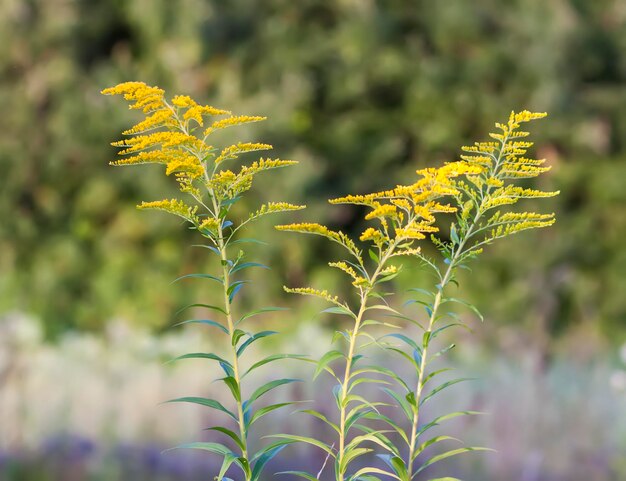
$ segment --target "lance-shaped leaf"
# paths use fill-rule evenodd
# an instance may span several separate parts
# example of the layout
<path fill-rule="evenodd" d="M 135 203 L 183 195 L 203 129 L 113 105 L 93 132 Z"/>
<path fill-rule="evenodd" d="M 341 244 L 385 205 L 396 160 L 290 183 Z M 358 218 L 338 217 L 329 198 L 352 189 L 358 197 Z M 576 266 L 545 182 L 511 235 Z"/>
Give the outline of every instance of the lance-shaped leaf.
<path fill-rule="evenodd" d="M 232 418 L 237 421 L 237 416 L 229 410 L 223 406 L 220 402 L 212 399 L 200 397 L 183 397 L 165 401 L 168 403 L 172 403 L 179 402 L 196 404 L 208 407 L 217 410 L 221 411 L 227 414 Z"/>
<path fill-rule="evenodd" d="M 465 447 L 448 451 L 434 456 L 429 459 L 420 466 L 414 473 L 417 474 L 421 472 L 428 467 L 438 462 L 451 457 L 461 454 L 469 452 L 478 451 L 495 451 L 492 449 L 481 447 Z"/>
<path fill-rule="evenodd" d="M 288 384 L 295 382 L 301 382 L 301 380 L 297 379 L 284 378 L 271 381 L 261 386 L 255 390 L 247 401 L 247 405 L 250 405 L 256 400 L 268 392 L 280 386 Z"/>
<path fill-rule="evenodd" d="M 262 331 L 258 333 L 249 336 L 249 338 L 241 344 L 238 348 L 236 353 L 238 357 L 241 356 L 246 349 L 248 347 L 257 340 L 273 335 L 278 334 L 278 331 L 271 331 Z"/>
<path fill-rule="evenodd" d="M 227 328 L 220 323 L 219 322 L 207 319 L 189 319 L 191 320 L 186 320 L 178 323 L 174 325 L 174 327 L 187 324 L 203 324 L 218 328 L 222 331 L 227 334 L 229 333 Z"/>

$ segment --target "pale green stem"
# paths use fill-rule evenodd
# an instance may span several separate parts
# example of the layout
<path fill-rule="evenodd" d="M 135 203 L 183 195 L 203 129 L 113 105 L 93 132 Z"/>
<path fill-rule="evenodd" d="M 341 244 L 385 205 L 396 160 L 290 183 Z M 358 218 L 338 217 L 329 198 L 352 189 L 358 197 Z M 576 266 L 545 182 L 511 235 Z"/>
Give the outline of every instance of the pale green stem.
<path fill-rule="evenodd" d="M 438 311 L 442 300 L 443 292 L 450 280 L 460 256 L 464 253 L 463 249 L 467 241 L 472 235 L 475 228 L 483 213 L 480 206 L 478 206 L 476 215 L 460 240 L 458 245 L 451 257 L 447 268 L 437 290 L 433 304 L 431 313 L 426 331 L 430 336 L 437 318 Z M 429 341 L 423 346 L 421 357 L 415 394 L 415 405 L 412 423 L 408 459 L 406 464 L 409 480 L 413 475 L 413 458 L 416 448 L 418 424 L 419 424 L 420 405 L 421 397 L 424 385 L 425 369 L 426 371 Z M 503 151 L 508 139 L 508 135 L 502 140 L 500 151 L 493 168 L 490 173 L 491 177 L 496 177 L 497 172 L 501 164 Z M 482 201 L 486 198 L 491 190 L 491 187 L 487 187 L 486 191 L 482 196 Z"/>
<path fill-rule="evenodd" d="M 345 401 L 348 395 L 351 376 L 352 372 L 351 370 L 357 344 L 359 332 L 364 314 L 366 312 L 369 295 L 374 288 L 374 285 L 385 264 L 391 256 L 398 242 L 394 241 L 389 247 L 380 259 L 377 267 L 374 273 L 369 280 L 369 287 L 363 290 L 360 297 L 360 306 L 359 311 L 355 319 L 354 327 L 350 337 L 350 341 L 341 393 L 340 400 L 339 446 L 337 456 L 337 461 L 340 466 L 345 453 L 346 436 L 345 427 L 347 407 Z M 343 474 L 339 473 L 337 481 L 344 481 Z"/>
<path fill-rule="evenodd" d="M 222 227 L 219 224 L 218 231 L 218 242 L 223 275 L 223 286 L 224 308 L 226 316 L 229 334 L 232 340 L 235 328 L 232 315 L 228 291 L 230 284 L 230 279 L 226 246 L 224 242 Z M 243 407 L 241 399 L 235 399 L 237 406 L 237 413 L 240 436 L 242 444 L 242 457 L 249 461 L 248 456 L 248 448 L 243 409 Z M 242 398 L 241 380 L 239 364 L 239 360 L 237 354 L 236 346 L 232 346 L 233 360 L 232 359 L 233 371 L 233 376 L 240 393 L 240 398 Z M 250 479 L 246 474 L 246 481 Z"/>

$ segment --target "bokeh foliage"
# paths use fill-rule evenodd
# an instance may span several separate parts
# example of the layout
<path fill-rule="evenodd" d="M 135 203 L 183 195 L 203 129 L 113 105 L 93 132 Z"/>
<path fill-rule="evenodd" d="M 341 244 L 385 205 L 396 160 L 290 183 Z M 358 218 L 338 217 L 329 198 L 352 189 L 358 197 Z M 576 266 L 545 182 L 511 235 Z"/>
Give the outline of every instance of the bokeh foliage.
<path fill-rule="evenodd" d="M 575 323 L 594 323 L 607 330 L 626 327 L 626 250 L 622 247 L 626 231 L 626 161 L 626 9 L 620 0 L 550 0 L 447 2 L 420 0 L 263 1 L 135 0 L 92 2 L 85 0 L 6 0 L 0 3 L 0 103 L 5 109 L 0 121 L 0 218 L 0 311 L 20 309 L 44 318 L 51 334 L 69 327 L 96 328 L 113 315 L 156 327 L 170 322 L 174 311 L 199 293 L 169 286 L 176 276 L 197 270 L 205 261 L 204 253 L 182 247 L 192 243 L 176 222 L 158 214 L 140 215 L 132 207 L 137 201 L 161 198 L 174 185 L 161 177 L 158 167 L 142 176 L 120 175 L 107 165 L 115 151 L 106 142 L 137 117 L 99 97 L 102 87 L 135 78 L 245 113 L 269 116 L 267 124 L 250 129 L 250 141 L 262 138 L 277 146 L 276 155 L 301 161 L 301 166 L 266 184 L 266 189 L 280 189 L 290 201 L 311 204 L 315 217 L 342 229 L 359 229 L 359 211 L 325 208 L 324 198 L 375 190 L 399 182 L 417 168 L 458 158 L 459 146 L 491 129 L 491 119 L 507 116 L 511 108 L 547 111 L 551 114 L 537 140 L 538 152 L 555 166 L 547 187 L 563 193 L 553 201 L 559 222 L 551 231 L 513 240 L 485 257 L 469 293 L 489 316 L 504 322 L 523 316 L 554 334 Z M 326 244 L 300 241 L 282 236 L 268 252 L 286 267 L 289 284 L 320 275 L 314 262 Z M 276 296 L 282 274 L 279 263 L 271 282 L 258 295 Z M 486 293 L 496 291 L 499 296 L 486 300 Z"/>

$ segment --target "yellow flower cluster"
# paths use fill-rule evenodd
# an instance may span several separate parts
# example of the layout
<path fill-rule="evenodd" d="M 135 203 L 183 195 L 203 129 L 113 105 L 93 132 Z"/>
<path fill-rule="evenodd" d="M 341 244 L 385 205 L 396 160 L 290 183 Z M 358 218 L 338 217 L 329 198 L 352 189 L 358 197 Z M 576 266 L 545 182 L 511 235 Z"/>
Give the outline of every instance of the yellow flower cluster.
<path fill-rule="evenodd" d="M 378 229 L 373 228 L 369 227 L 361 234 L 360 239 L 363 243 L 369 241 L 373 243 L 378 246 L 382 246 L 386 240 L 386 236 L 383 232 Z"/>
<path fill-rule="evenodd" d="M 102 90 L 101 94 L 108 95 L 116 95 L 120 94 L 124 96 L 125 100 L 132 102 L 129 108 L 134 109 L 141 109 L 145 113 L 156 110 L 164 107 L 164 91 L 157 87 L 151 87 L 142 82 L 126 82 L 116 86 Z"/>
<path fill-rule="evenodd" d="M 217 233 L 219 225 L 219 220 L 212 217 L 208 217 L 201 222 L 198 227 L 199 230 L 206 230 L 210 232 L 208 233 Z"/>
<path fill-rule="evenodd" d="M 174 159 L 167 163 L 166 174 L 167 175 L 174 173 L 187 175 L 192 179 L 194 179 L 202 177 L 204 173 L 204 169 L 199 159 L 195 156 L 187 154 L 180 154 L 174 158 Z"/>
<path fill-rule="evenodd" d="M 151 115 L 131 128 L 122 132 L 125 135 L 130 135 L 139 133 L 165 126 L 167 127 L 171 127 L 175 125 L 174 113 L 171 109 L 165 108 L 157 110 Z"/>
<path fill-rule="evenodd" d="M 344 272 L 350 276 L 353 280 L 357 280 L 359 277 L 354 269 L 345 262 L 341 261 L 337 261 L 339 262 L 331 262 L 328 264 L 330 267 L 334 267 Z"/>
<path fill-rule="evenodd" d="M 356 256 L 360 258 L 360 252 L 350 237 L 340 231 L 334 231 L 327 228 L 327 227 L 317 223 L 295 223 L 293 224 L 276 226 L 276 229 L 283 231 L 287 231 L 311 234 L 319 235 L 327 238 L 344 246 Z"/>
<path fill-rule="evenodd" d="M 543 198 L 558 195 L 558 192 L 546 192 L 528 188 L 524 188 L 510 184 L 504 186 L 496 189 L 487 196 L 486 195 L 481 207 L 481 211 L 484 212 L 503 205 L 509 205 L 517 203 L 519 199 L 526 198 Z"/>
<path fill-rule="evenodd" d="M 286 292 L 296 294 L 302 295 L 306 295 L 320 298 L 325 300 L 331 303 L 339 306 L 346 307 L 339 299 L 338 296 L 334 296 L 330 294 L 327 290 L 320 290 L 308 287 L 302 288 L 289 288 L 285 286 L 284 289 Z"/>
<path fill-rule="evenodd" d="M 269 144 L 257 143 L 238 143 L 238 144 L 230 146 L 222 150 L 220 154 L 214 161 L 217 166 L 225 160 L 230 160 L 238 158 L 239 154 L 247 152 L 259 151 L 266 150 L 270 150 L 274 148 Z"/>
<path fill-rule="evenodd" d="M 222 129 L 228 127 L 235 126 L 247 123 L 256 122 L 266 120 L 266 117 L 258 116 L 251 116 L 241 115 L 239 116 L 233 116 L 213 122 L 213 124 L 205 130 L 204 135 L 206 136 L 217 130 Z"/>
<path fill-rule="evenodd" d="M 290 211 L 302 210 L 307 207 L 303 205 L 297 205 L 285 202 L 270 202 L 265 204 L 264 204 L 255 212 L 251 213 L 249 219 L 255 219 L 268 214 Z"/>
<path fill-rule="evenodd" d="M 360 236 L 360 241 L 369 241 L 380 247 L 396 239 L 417 240 L 424 239 L 427 233 L 435 232 L 439 230 L 433 225 L 435 221 L 434 213 L 446 213 L 455 212 L 456 208 L 450 205 L 437 202 L 439 198 L 458 195 L 458 190 L 454 179 L 461 176 L 476 175 L 483 172 L 483 167 L 462 161 L 448 163 L 439 168 L 433 168 L 421 169 L 416 172 L 420 178 L 414 183 L 409 185 L 400 185 L 391 190 L 362 195 L 351 195 L 330 200 L 330 204 L 353 204 L 369 206 L 372 210 L 365 216 L 365 220 L 378 219 L 381 223 L 381 229 L 367 228 Z M 394 235 L 389 231 L 389 221 L 394 226 Z"/>
<path fill-rule="evenodd" d="M 199 221 L 196 215 L 198 208 L 197 206 L 190 206 L 178 199 L 166 199 L 161 201 L 143 202 L 137 206 L 140 209 L 152 209 L 161 210 L 178 216 L 195 224 Z"/>
<path fill-rule="evenodd" d="M 116 166 L 147 164 L 164 164 L 166 175 L 174 175 L 179 184 L 180 191 L 193 197 L 197 205 L 207 209 L 207 214 L 202 216 L 202 223 L 195 214 L 197 207 L 191 207 L 179 200 L 162 201 L 143 203 L 140 208 L 145 209 L 150 208 L 162 210 L 178 215 L 193 223 L 204 232 L 213 233 L 220 231 L 217 219 L 230 209 L 242 193 L 250 189 L 254 176 L 262 171 L 294 165 L 296 161 L 262 158 L 242 167 L 237 174 L 229 170 L 218 170 L 218 166 L 229 160 L 234 160 L 244 153 L 273 149 L 270 144 L 242 141 L 219 150 L 206 142 L 208 137 L 214 131 L 228 127 L 265 120 L 263 116 L 232 115 L 229 111 L 198 103 L 187 95 L 176 95 L 168 102 L 162 89 L 149 86 L 142 82 L 127 82 L 101 91 L 106 95 L 123 95 L 133 109 L 140 109 L 146 114 L 144 119 L 122 133 L 132 136 L 112 144 L 121 148 L 118 153 L 124 157 L 112 162 Z M 271 213 L 299 209 L 303 207 L 281 202 L 264 205 L 246 221 Z M 197 126 L 203 126 L 207 116 L 229 116 L 212 122 L 203 133 Z"/>

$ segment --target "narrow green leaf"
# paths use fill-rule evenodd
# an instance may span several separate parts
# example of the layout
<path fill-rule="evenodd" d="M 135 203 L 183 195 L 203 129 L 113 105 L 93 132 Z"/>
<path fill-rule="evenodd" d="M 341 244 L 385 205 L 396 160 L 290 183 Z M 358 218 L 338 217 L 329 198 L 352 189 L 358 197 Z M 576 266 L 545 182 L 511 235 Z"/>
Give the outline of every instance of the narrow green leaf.
<path fill-rule="evenodd" d="M 266 464 L 280 452 L 286 446 L 282 445 L 283 446 L 277 446 L 265 451 L 262 455 L 258 457 L 254 465 L 252 472 L 251 481 L 258 481 L 261 473 Z"/>
<path fill-rule="evenodd" d="M 184 279 L 191 278 L 198 278 L 212 280 L 217 282 L 221 284 L 223 284 L 223 280 L 222 278 L 207 274 L 197 273 L 192 273 L 194 274 L 189 274 L 181 276 L 177 278 L 173 281 L 170 283 L 172 284 Z"/>
<path fill-rule="evenodd" d="M 435 297 L 435 294 L 425 289 L 419 288 L 409 288 L 408 291 L 413 292 L 417 292 L 433 298 Z"/>
<path fill-rule="evenodd" d="M 241 289 L 245 284 L 249 283 L 249 281 L 237 281 L 233 283 L 232 283 L 227 290 L 229 301 L 232 305 L 233 300 L 236 295 Z"/>
<path fill-rule="evenodd" d="M 209 442 L 194 442 L 176 446 L 165 451 L 177 449 L 195 449 L 208 451 L 213 453 L 222 455 L 224 456 L 232 454 L 233 455 L 235 454 L 227 447 L 219 443 Z"/>
<path fill-rule="evenodd" d="M 248 268 L 257 267 L 265 269 L 271 269 L 269 267 L 263 264 L 255 262 L 244 262 L 246 263 L 237 264 L 230 270 L 230 274 L 233 274 L 237 272 Z"/>
<path fill-rule="evenodd" d="M 340 358 L 346 358 L 342 352 L 336 350 L 332 350 L 325 353 L 322 357 L 318 362 L 313 378 L 313 379 L 317 378 L 322 371 L 328 368 L 328 364 L 333 361 Z"/>
<path fill-rule="evenodd" d="M 216 248 L 216 247 L 208 245 L 203 245 L 193 244 L 192 247 L 195 247 L 204 248 L 208 249 L 214 253 L 218 256 L 220 256 L 221 255 L 219 249 Z"/>
<path fill-rule="evenodd" d="M 287 359 L 301 360 L 308 362 L 316 362 L 308 358 L 308 355 L 286 354 L 274 354 L 276 355 L 271 355 L 259 361 L 254 364 L 244 373 L 242 377 L 246 376 L 248 374 L 254 370 L 266 364 L 280 360 Z"/>
<path fill-rule="evenodd" d="M 255 390 L 248 400 L 248 404 L 250 404 L 268 392 L 280 386 L 295 382 L 302 382 L 297 379 L 292 379 L 286 378 L 284 379 L 278 379 L 267 383 L 261 386 Z"/>
<path fill-rule="evenodd" d="M 421 426 L 416 433 L 416 438 L 419 438 L 423 434 L 433 427 L 434 427 L 447 420 L 455 418 L 460 416 L 475 415 L 480 415 L 484 414 L 483 412 L 473 411 L 458 411 L 439 416 L 430 422 Z"/>
<path fill-rule="evenodd" d="M 421 350 L 417 343 L 412 339 L 405 335 L 400 333 L 394 333 L 383 336 L 384 337 L 392 337 L 400 340 L 404 342 L 410 347 L 415 350 L 417 350 L 421 352 Z"/>
<path fill-rule="evenodd" d="M 451 297 L 449 297 L 442 300 L 442 304 L 448 302 L 458 303 L 468 308 L 474 312 L 481 321 L 485 321 L 483 316 L 477 308 L 472 304 L 466 301 L 457 298 Z"/>
<path fill-rule="evenodd" d="M 231 341 L 232 347 L 236 346 L 240 339 L 247 334 L 246 332 L 240 329 L 235 329 L 232 336 Z"/>
<path fill-rule="evenodd" d="M 397 480 L 401 480 L 397 475 L 391 472 L 385 471 L 381 469 L 373 467 L 364 467 L 356 472 L 350 477 L 350 481 L 354 481 L 366 474 L 374 473 L 375 474 L 381 474 L 392 478 Z"/>
<path fill-rule="evenodd" d="M 177 315 L 186 310 L 190 308 L 196 307 L 200 307 L 205 308 L 219 312 L 225 315 L 227 315 L 226 311 L 218 306 L 210 305 L 202 303 L 194 303 L 186 306 L 177 311 L 176 314 Z"/>
<path fill-rule="evenodd" d="M 354 313 L 350 310 L 344 307 L 340 306 L 332 306 L 321 311 L 321 313 L 329 313 L 342 315 L 346 315 L 351 317 L 354 318 L 356 317 Z"/>
<path fill-rule="evenodd" d="M 246 349 L 248 347 L 257 340 L 273 335 L 278 334 L 278 331 L 262 331 L 250 336 L 246 341 L 239 346 L 236 353 L 237 357 L 241 356 Z"/>
<path fill-rule="evenodd" d="M 280 408 L 290 405 L 295 404 L 292 402 L 287 402 L 283 403 L 279 403 L 270 405 L 260 408 L 254 412 L 248 423 L 248 427 L 255 423 L 259 419 L 269 413 Z"/>
<path fill-rule="evenodd" d="M 427 481 L 462 481 L 461 479 L 457 478 L 452 478 L 449 476 L 444 477 L 446 478 L 432 478 Z"/>
<path fill-rule="evenodd" d="M 211 430 L 220 432 L 226 435 L 232 439 L 243 452 L 244 446 L 244 445 L 242 441 L 238 435 L 232 431 L 226 428 L 219 426 L 213 426 L 215 427 L 211 427 L 204 429 L 207 430 Z"/>
<path fill-rule="evenodd" d="M 228 469 L 237 458 L 234 454 L 228 454 L 224 456 L 223 462 L 217 477 L 216 477 L 215 481 L 221 481 L 229 479 L 230 478 L 224 478 L 225 475 Z"/>
<path fill-rule="evenodd" d="M 253 238 L 241 238 L 230 242 L 230 245 L 235 245 L 241 243 L 251 243 L 263 245 L 268 245 L 267 243 Z"/>
<path fill-rule="evenodd" d="M 452 450 L 436 455 L 432 457 L 421 465 L 415 472 L 416 475 L 421 472 L 428 467 L 438 462 L 451 457 L 461 454 L 474 451 L 495 451 L 492 449 L 480 447 L 465 447 Z"/>
<path fill-rule="evenodd" d="M 382 421 L 391 427 L 403 440 L 409 447 L 410 443 L 407 435 L 402 427 L 398 425 L 395 421 L 388 417 L 380 413 L 369 411 L 371 412 L 367 412 L 365 416 L 370 419 Z"/>
<path fill-rule="evenodd" d="M 189 359 L 205 359 L 214 360 L 227 365 L 232 368 L 232 365 L 227 361 L 215 354 L 211 353 L 189 353 L 177 357 L 167 362 L 170 363 L 175 362 L 180 360 Z"/>
<path fill-rule="evenodd" d="M 444 383 L 431 390 L 429 394 L 424 397 L 420 402 L 420 407 L 431 398 L 435 395 L 448 387 L 464 381 L 473 380 L 472 378 L 458 378 Z"/>
<path fill-rule="evenodd" d="M 302 436 L 293 435 L 287 434 L 278 434 L 274 435 L 268 436 L 269 437 L 282 439 L 282 443 L 287 444 L 295 443 L 300 442 L 312 445 L 324 451 L 329 454 L 332 458 L 336 457 L 334 453 L 330 447 L 324 443 L 313 438 Z"/>
<path fill-rule="evenodd" d="M 450 436 L 445 435 L 441 435 L 432 438 L 425 442 L 420 444 L 414 451 L 412 461 L 414 461 L 424 450 L 433 445 L 441 442 L 449 440 L 453 441 L 462 442 L 458 439 Z"/>
<path fill-rule="evenodd" d="M 278 475 L 285 474 L 301 477 L 309 481 L 320 481 L 316 477 L 308 473 L 301 471 L 283 471 L 275 473 Z"/>
<path fill-rule="evenodd" d="M 422 382 L 422 385 L 424 385 L 430 380 L 435 377 L 439 374 L 454 370 L 451 368 L 443 368 L 432 372 L 425 377 Z"/>
<path fill-rule="evenodd" d="M 204 319 L 189 319 L 191 320 L 186 320 L 178 323 L 173 326 L 174 327 L 186 324 L 195 323 L 199 324 L 203 324 L 215 327 L 219 329 L 225 333 L 228 334 L 228 329 L 224 326 L 218 322 L 212 320 Z"/>
<path fill-rule="evenodd" d="M 233 413 L 227 409 L 219 402 L 215 400 L 206 398 L 198 397 L 183 397 L 167 401 L 165 402 L 168 403 L 181 402 L 201 405 L 215 409 L 224 412 L 237 421 L 237 416 Z"/>
<path fill-rule="evenodd" d="M 229 389 L 234 398 L 237 402 L 241 402 L 241 394 L 239 386 L 235 378 L 231 376 L 227 376 L 218 380 L 224 382 Z"/>
<path fill-rule="evenodd" d="M 401 481 L 410 481 L 410 479 L 404 462 L 399 456 L 395 456 L 391 458 L 391 463 L 393 467 L 394 471 L 398 476 Z"/>
<path fill-rule="evenodd" d="M 408 420 L 411 421 L 413 417 L 413 412 L 409 404 L 406 399 L 405 399 L 400 395 L 391 389 L 383 388 L 382 390 L 386 393 L 396 401 Z"/>
<path fill-rule="evenodd" d="M 361 456 L 369 453 L 374 450 L 370 448 L 358 448 L 353 448 L 344 450 L 344 455 L 339 466 L 339 473 L 344 474 L 348 467 L 350 462 L 357 458 Z"/>
<path fill-rule="evenodd" d="M 298 411 L 298 412 L 311 415 L 319 419 L 331 427 L 339 434 L 340 430 L 338 425 L 330 421 L 329 421 L 327 417 L 321 413 L 315 410 L 311 409 L 305 409 L 307 410 L 302 410 Z"/>
<path fill-rule="evenodd" d="M 241 323 L 241 322 L 254 316 L 269 312 L 272 312 L 289 310 L 288 308 L 276 307 L 265 307 L 257 310 L 252 311 L 242 316 L 237 322 L 237 324 Z"/>

